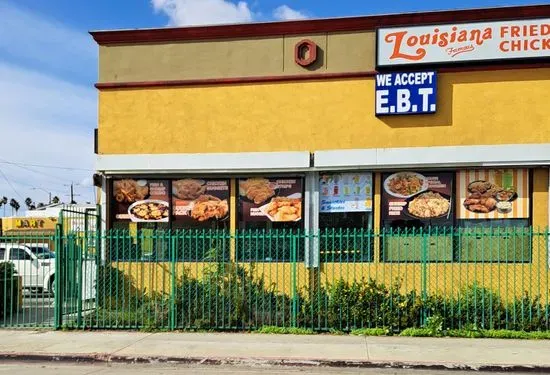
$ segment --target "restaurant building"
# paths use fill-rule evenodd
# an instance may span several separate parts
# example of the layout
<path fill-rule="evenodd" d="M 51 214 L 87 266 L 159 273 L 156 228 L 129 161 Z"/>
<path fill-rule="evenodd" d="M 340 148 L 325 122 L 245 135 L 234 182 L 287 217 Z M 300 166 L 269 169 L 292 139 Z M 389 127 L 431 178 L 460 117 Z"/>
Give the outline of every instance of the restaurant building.
<path fill-rule="evenodd" d="M 309 233 L 330 230 L 402 231 L 435 228 L 439 230 L 494 230 L 498 228 L 545 228 L 549 225 L 550 104 L 550 5 L 482 9 L 253 24 L 91 32 L 99 47 L 99 123 L 96 135 L 97 170 L 102 179 L 104 226 L 109 229 L 223 229 L 235 233 L 242 230 L 295 229 Z M 368 249 L 359 260 L 369 265 L 426 260 L 436 262 L 467 262 L 478 261 L 505 263 L 546 262 L 546 247 L 534 251 L 529 244 L 518 244 L 516 237 L 502 236 L 498 251 L 479 251 L 485 238 L 477 236 L 456 244 L 451 236 L 429 241 L 427 254 L 421 254 L 418 239 L 375 242 L 361 245 Z M 323 251 L 315 240 L 300 245 L 298 257 L 307 267 L 319 265 Z M 290 255 L 270 254 L 256 261 L 284 262 Z M 239 259 L 238 244 L 230 256 Z"/>

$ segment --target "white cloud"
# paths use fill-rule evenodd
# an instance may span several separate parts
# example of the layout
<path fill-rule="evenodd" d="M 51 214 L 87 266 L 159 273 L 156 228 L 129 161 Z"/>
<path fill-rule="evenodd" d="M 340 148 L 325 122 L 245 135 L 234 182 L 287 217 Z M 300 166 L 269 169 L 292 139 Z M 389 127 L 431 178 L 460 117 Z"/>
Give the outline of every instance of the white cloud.
<path fill-rule="evenodd" d="M 247 2 L 243 1 L 235 2 L 224 0 L 151 0 L 154 10 L 163 13 L 169 17 L 171 26 L 198 25 L 218 24 L 229 23 L 243 23 L 252 21 L 254 16 L 249 7 Z"/>
<path fill-rule="evenodd" d="M 0 6 L 0 88 L 0 169 L 12 184 L 14 190 L 0 173 L 0 195 L 18 200 L 23 209 L 25 197 L 30 197 L 37 202 L 47 202 L 49 192 L 65 201 L 69 200 L 69 184 L 87 182 L 92 172 L 95 156 L 93 152 L 93 130 L 97 122 L 97 95 L 90 81 L 94 79 L 97 64 L 91 38 L 85 34 L 3 2 Z M 76 186 L 77 201 L 93 201 L 93 193 L 90 187 Z M 80 168 L 89 170 L 66 170 L 6 164 L 5 161 L 19 163 Z M 7 214 L 12 213 L 8 206 Z"/>
<path fill-rule="evenodd" d="M 293 9 L 286 5 L 284 5 L 277 7 L 273 12 L 273 17 L 277 20 L 285 21 L 288 20 L 299 20 L 308 18 L 307 15 L 299 11 Z"/>

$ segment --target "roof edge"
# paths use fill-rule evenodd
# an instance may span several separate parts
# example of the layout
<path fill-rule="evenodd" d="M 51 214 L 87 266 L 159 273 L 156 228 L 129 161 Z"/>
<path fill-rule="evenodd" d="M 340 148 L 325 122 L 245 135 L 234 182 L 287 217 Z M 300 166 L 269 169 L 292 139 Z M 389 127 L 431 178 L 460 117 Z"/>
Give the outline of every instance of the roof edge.
<path fill-rule="evenodd" d="M 152 43 L 175 41 L 248 38 L 333 32 L 369 31 L 381 27 L 387 27 L 411 25 L 423 25 L 436 23 L 467 22 L 546 17 L 550 14 L 550 4 L 518 6 L 421 12 L 339 18 L 315 19 L 292 21 L 204 26 L 122 30 L 91 31 L 92 38 L 100 45 Z"/>

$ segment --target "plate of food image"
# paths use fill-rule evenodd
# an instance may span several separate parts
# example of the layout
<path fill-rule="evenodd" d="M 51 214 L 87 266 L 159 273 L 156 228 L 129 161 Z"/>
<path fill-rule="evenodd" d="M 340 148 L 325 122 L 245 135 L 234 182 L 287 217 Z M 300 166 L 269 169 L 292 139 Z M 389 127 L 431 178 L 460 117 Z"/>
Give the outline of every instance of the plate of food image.
<path fill-rule="evenodd" d="M 228 218 L 229 208 L 228 201 L 219 198 L 211 195 L 202 195 L 193 202 L 193 206 L 189 215 L 195 220 L 202 222 L 210 220 L 216 220 L 220 221 Z"/>
<path fill-rule="evenodd" d="M 430 190 L 428 190 L 420 193 L 407 199 L 406 214 L 416 219 L 423 219 L 425 220 L 436 219 L 448 216 L 450 212 L 452 203 L 450 196 L 442 193 Z"/>
<path fill-rule="evenodd" d="M 168 222 L 170 212 L 169 207 L 169 203 L 165 201 L 159 200 L 144 200 L 133 203 L 128 209 L 128 213 L 132 222 Z"/>
<path fill-rule="evenodd" d="M 249 179 L 239 180 L 239 194 L 246 199 L 251 202 L 255 204 L 262 204 L 266 202 L 271 198 L 277 195 L 277 189 L 274 184 L 267 179 L 263 178 L 247 178 Z"/>
<path fill-rule="evenodd" d="M 301 194 L 294 194 L 287 197 L 273 197 L 270 202 L 264 206 L 260 207 L 260 211 L 273 222 L 296 222 L 302 220 L 302 203 Z"/>
<path fill-rule="evenodd" d="M 398 172 L 387 177 L 385 180 L 383 185 L 386 192 L 393 197 L 405 199 L 413 196 L 428 189 L 428 181 L 426 177 L 416 172 Z"/>

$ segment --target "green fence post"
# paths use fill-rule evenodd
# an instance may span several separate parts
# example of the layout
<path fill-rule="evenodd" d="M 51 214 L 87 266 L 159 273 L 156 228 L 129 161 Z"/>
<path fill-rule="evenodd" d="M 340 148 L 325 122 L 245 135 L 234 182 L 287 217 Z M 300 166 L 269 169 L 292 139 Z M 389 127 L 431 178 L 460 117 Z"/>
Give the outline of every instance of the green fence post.
<path fill-rule="evenodd" d="M 295 233 L 291 233 L 292 238 L 291 239 L 291 280 L 292 286 L 291 284 L 292 306 L 291 314 L 292 322 L 291 320 L 292 327 L 297 327 L 297 305 L 298 301 L 297 290 L 297 236 Z"/>
<path fill-rule="evenodd" d="M 428 235 L 426 232 L 422 232 L 422 276 L 421 280 L 422 286 L 422 299 L 423 303 L 422 314 L 422 325 L 426 325 L 427 313 L 427 306 L 426 308 L 427 300 L 427 269 L 428 247 Z"/>
<path fill-rule="evenodd" d="M 83 254 L 84 248 L 79 248 L 78 244 L 80 241 L 77 242 L 77 238 L 71 238 L 75 243 L 72 247 L 75 254 L 75 264 L 77 280 L 76 285 L 75 295 L 77 299 L 77 328 L 82 328 L 82 312 L 83 308 L 82 304 L 83 294 Z"/>
<path fill-rule="evenodd" d="M 175 257 L 176 249 L 176 236 L 170 231 L 170 244 L 169 249 L 171 268 L 171 286 L 169 308 L 170 319 L 169 328 L 171 331 L 175 329 L 176 323 L 176 305 L 175 301 L 176 293 L 177 288 L 176 287 L 177 280 L 176 275 L 176 255 Z"/>
<path fill-rule="evenodd" d="M 55 271 L 54 300 L 54 329 L 60 329 L 62 325 L 62 314 L 63 298 L 61 292 L 61 285 L 63 269 L 63 261 L 64 253 L 62 247 L 62 224 L 56 224 L 55 231 L 55 248 L 56 252 L 55 261 Z"/>

